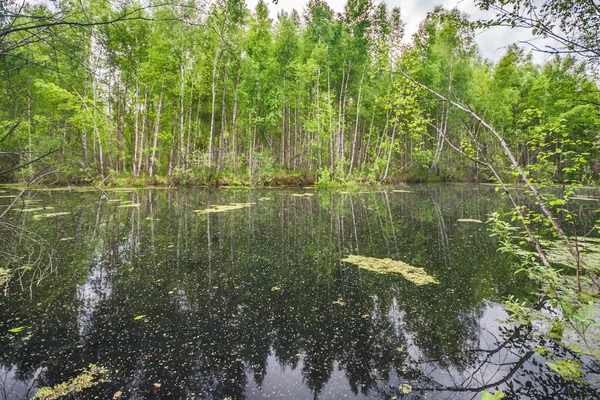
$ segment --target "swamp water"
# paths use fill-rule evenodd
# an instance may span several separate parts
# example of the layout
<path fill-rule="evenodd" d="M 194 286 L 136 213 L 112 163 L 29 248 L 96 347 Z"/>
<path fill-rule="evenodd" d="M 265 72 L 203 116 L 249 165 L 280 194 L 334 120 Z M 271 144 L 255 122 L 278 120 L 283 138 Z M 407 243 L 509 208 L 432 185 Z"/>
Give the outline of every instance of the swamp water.
<path fill-rule="evenodd" d="M 93 190 L 73 191 L 49 190 L 31 191 L 7 219 L 21 229 L 3 237 L 1 251 L 23 256 L 22 264 L 31 264 L 16 275 L 0 298 L 0 399 L 30 398 L 41 386 L 53 386 L 78 376 L 90 363 L 107 369 L 102 382 L 74 396 L 79 399 L 209 398 L 214 399 L 395 399 L 479 399 L 482 391 L 502 390 L 508 398 L 599 399 L 597 388 L 561 379 L 535 350 L 539 344 L 524 327 L 509 326 L 498 321 L 507 317 L 500 303 L 507 294 L 521 295 L 532 290 L 531 283 L 514 274 L 506 255 L 500 254 L 484 223 L 486 214 L 509 209 L 490 186 L 458 185 L 416 186 L 409 188 L 354 193 L 275 189 L 169 190 L 159 189 L 107 191 L 108 198 Z M 417 285 L 396 272 L 381 273 L 361 261 L 388 258 L 430 277 Z M 39 251 L 38 238 L 53 255 L 52 263 L 34 263 Z M 559 348 L 552 348 L 555 360 L 565 356 Z M 0 204 L 7 205 L 13 199 L 7 196 Z M 4 188 L 5 196 L 19 192 Z"/>

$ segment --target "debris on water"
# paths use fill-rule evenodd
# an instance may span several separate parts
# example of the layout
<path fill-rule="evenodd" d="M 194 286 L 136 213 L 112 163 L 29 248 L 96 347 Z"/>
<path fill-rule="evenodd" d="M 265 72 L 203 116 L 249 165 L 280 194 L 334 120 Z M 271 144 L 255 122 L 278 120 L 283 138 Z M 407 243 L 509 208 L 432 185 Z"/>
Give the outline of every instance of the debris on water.
<path fill-rule="evenodd" d="M 341 306 L 345 306 L 346 303 L 345 303 L 341 297 L 338 298 L 338 299 L 332 302 L 332 304 L 335 304 Z"/>
<path fill-rule="evenodd" d="M 385 258 L 381 259 L 356 255 L 351 255 L 341 261 L 356 265 L 360 268 L 382 274 L 399 273 L 406 279 L 418 286 L 430 284 L 439 284 L 439 282 L 433 277 L 425 272 L 424 268 L 414 267 L 402 261 Z"/>

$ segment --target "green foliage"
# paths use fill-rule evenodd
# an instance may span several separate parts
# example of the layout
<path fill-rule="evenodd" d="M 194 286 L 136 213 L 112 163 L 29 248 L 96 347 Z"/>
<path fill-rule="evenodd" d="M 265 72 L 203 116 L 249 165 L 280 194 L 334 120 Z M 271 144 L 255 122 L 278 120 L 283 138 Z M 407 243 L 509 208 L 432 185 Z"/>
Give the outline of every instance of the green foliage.
<path fill-rule="evenodd" d="M 500 150 L 476 121 L 464 117 L 403 77 L 400 69 L 433 89 L 470 105 L 503 133 L 509 145 L 522 155 L 519 160 L 537 180 L 591 183 L 597 180 L 599 163 L 597 86 L 585 65 L 569 57 L 553 59 L 543 66 L 535 65 L 524 51 L 513 45 L 496 65 L 481 58 L 475 45 L 473 26 L 461 12 L 437 7 L 420 26 L 412 45 L 401 46 L 404 26 L 399 9 L 366 1 L 351 2 L 338 17 L 325 2 L 311 1 L 304 14 L 281 12 L 274 21 L 269 15 L 267 2 L 260 1 L 252 11 L 238 0 L 214 1 L 205 16 L 201 10 L 168 2 L 145 9 L 129 3 L 112 8 L 96 0 L 88 0 L 75 7 L 67 1 L 56 5 L 70 20 L 86 19 L 111 20 L 130 12 L 132 17 L 118 23 L 43 32 L 53 39 L 37 41 L 23 32 L 8 33 L 3 43 L 30 43 L 28 47 L 16 46 L 0 63 L 4 104 L 0 109 L 0 133 L 21 122 L 2 145 L 12 157 L 0 157 L 0 169 L 22 164 L 51 149 L 61 148 L 48 159 L 9 177 L 21 180 L 52 164 L 68 182 L 101 182 L 107 177 L 132 177 L 124 181 L 140 185 L 153 180 L 175 185 L 218 184 L 220 178 L 232 183 L 268 183 L 278 171 L 304 171 L 321 175 L 323 185 L 352 181 L 376 182 L 401 180 L 489 180 L 478 164 L 456 154 L 446 142 L 463 149 L 471 158 L 485 158 L 505 167 Z M 45 5 L 28 4 L 26 13 L 14 8 L 10 25 L 29 27 L 38 15 L 53 18 Z M 326 167 L 335 173 L 328 180 L 317 170 Z"/>
<path fill-rule="evenodd" d="M 500 400 L 504 398 L 505 396 L 505 394 L 501 391 L 495 391 L 493 394 L 488 392 L 482 392 L 481 395 L 481 399 L 484 400 Z"/>

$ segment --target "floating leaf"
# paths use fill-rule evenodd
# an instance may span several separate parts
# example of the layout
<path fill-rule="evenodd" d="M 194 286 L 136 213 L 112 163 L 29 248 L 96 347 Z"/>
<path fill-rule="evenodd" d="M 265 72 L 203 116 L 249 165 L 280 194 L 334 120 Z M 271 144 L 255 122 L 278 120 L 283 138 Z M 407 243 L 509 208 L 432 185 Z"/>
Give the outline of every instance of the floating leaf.
<path fill-rule="evenodd" d="M 8 332 L 13 333 L 18 333 L 22 331 L 27 328 L 29 327 L 27 326 L 19 326 L 21 327 L 16 327 L 8 330 Z"/>
<path fill-rule="evenodd" d="M 136 320 L 140 320 L 144 318 L 146 316 L 144 315 L 139 315 L 137 316 L 136 317 L 135 315 L 134 320 L 138 321 Z"/>

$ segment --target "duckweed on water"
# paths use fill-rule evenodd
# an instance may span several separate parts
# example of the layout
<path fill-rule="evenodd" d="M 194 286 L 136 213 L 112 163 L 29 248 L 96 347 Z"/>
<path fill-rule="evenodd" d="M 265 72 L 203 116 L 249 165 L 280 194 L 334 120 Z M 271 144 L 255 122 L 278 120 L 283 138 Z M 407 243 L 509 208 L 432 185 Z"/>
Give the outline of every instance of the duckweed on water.
<path fill-rule="evenodd" d="M 256 203 L 231 203 L 228 205 L 215 205 L 210 208 L 198 210 L 194 210 L 195 213 L 200 214 L 206 214 L 222 212 L 240 209 L 249 207 Z"/>
<path fill-rule="evenodd" d="M 90 364 L 80 375 L 66 382 L 61 383 L 53 387 L 44 387 L 38 390 L 33 399 L 52 400 L 57 399 L 77 393 L 97 385 L 102 381 L 102 377 L 108 373 L 107 369 L 103 367 L 94 364 Z"/>
<path fill-rule="evenodd" d="M 356 255 L 351 255 L 341 261 L 356 265 L 360 268 L 375 272 L 381 274 L 386 274 L 395 273 L 400 274 L 406 279 L 418 286 L 430 284 L 439 284 L 439 281 L 430 275 L 422 268 L 412 266 L 402 261 L 394 260 L 387 258 L 381 259 Z"/>

